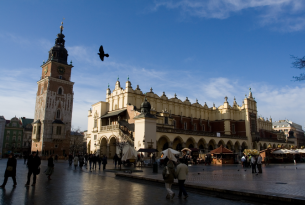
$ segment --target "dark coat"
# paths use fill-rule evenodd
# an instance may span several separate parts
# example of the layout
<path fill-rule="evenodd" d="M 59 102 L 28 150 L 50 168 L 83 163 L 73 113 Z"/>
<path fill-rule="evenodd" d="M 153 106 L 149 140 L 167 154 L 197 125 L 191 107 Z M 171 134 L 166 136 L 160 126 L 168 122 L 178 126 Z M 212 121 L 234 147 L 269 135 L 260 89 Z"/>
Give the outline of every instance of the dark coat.
<path fill-rule="evenodd" d="M 107 164 L 107 157 L 103 157 L 102 164 Z"/>
<path fill-rule="evenodd" d="M 11 158 L 9 158 L 7 162 L 7 166 L 6 168 L 9 166 L 12 166 L 13 168 L 13 170 L 12 171 L 8 171 L 6 170 L 4 176 L 7 177 L 14 177 L 16 176 L 16 172 L 17 160 L 13 157 Z"/>
<path fill-rule="evenodd" d="M 32 154 L 31 157 L 30 155 L 27 163 L 28 168 L 32 170 L 37 170 L 41 163 L 41 162 L 40 158 L 36 155 L 34 158 Z"/>
<path fill-rule="evenodd" d="M 175 178 L 176 178 L 175 168 L 174 167 L 173 162 L 171 162 L 166 165 L 168 166 L 165 166 L 162 173 L 164 180 L 165 183 L 173 183 Z M 167 170 L 167 168 L 169 173 L 168 175 L 165 179 L 165 177 Z"/>

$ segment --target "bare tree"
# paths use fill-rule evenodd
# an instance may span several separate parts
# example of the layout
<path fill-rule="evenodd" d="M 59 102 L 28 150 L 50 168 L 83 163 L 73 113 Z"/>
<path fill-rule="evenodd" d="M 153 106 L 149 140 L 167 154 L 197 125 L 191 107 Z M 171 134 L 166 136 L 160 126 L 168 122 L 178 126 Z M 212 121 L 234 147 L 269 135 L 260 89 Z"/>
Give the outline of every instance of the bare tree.
<path fill-rule="evenodd" d="M 75 128 L 75 127 L 72 126 L 71 128 L 70 137 L 70 143 L 69 150 L 73 155 L 78 154 L 84 154 L 86 149 L 86 144 L 84 144 L 84 134 L 80 129 L 80 127 Z"/>
<path fill-rule="evenodd" d="M 292 56 L 291 54 L 291 58 L 295 60 L 294 61 L 292 64 L 294 69 L 295 68 L 300 69 L 304 69 L 305 67 L 305 55 L 303 58 L 299 58 L 295 56 Z M 300 76 L 293 76 L 295 82 L 296 81 L 300 81 L 305 80 L 305 73 L 301 73 Z"/>

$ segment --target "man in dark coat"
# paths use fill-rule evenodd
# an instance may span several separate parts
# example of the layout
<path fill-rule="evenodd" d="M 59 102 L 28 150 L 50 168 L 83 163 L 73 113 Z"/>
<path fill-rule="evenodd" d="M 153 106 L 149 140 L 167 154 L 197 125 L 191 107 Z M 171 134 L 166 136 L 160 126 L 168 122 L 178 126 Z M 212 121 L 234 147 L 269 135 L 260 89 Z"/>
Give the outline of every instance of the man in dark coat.
<path fill-rule="evenodd" d="M 103 170 L 105 170 L 107 163 L 107 159 L 106 155 L 104 155 L 102 163 L 103 165 Z"/>
<path fill-rule="evenodd" d="M 6 171 L 5 171 L 3 184 L 0 187 L 1 188 L 5 188 L 6 182 L 7 184 L 8 177 L 12 177 L 14 184 L 13 186 L 15 187 L 17 185 L 16 180 L 16 172 L 17 160 L 12 156 L 14 155 L 10 154 L 8 159 L 7 164 Z"/>
<path fill-rule="evenodd" d="M 96 169 L 97 157 L 96 155 L 93 155 L 92 159 L 93 165 L 92 169 Z"/>
<path fill-rule="evenodd" d="M 28 172 L 27 181 L 25 185 L 25 186 L 29 186 L 30 184 L 30 180 L 32 173 L 33 175 L 33 182 L 32 186 L 35 186 L 36 182 L 36 177 L 39 167 L 41 163 L 41 161 L 39 157 L 36 152 L 33 152 L 31 156 L 29 156 L 27 164 L 28 168 Z"/>

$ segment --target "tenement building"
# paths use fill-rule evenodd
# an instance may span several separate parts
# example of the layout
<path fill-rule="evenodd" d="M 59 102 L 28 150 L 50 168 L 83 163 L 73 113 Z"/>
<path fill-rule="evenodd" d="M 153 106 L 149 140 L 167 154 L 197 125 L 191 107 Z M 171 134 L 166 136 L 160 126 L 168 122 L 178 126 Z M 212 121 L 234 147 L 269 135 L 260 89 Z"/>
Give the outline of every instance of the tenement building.
<path fill-rule="evenodd" d="M 38 86 L 36 96 L 36 100 L 32 136 L 32 151 L 39 151 L 39 155 L 46 156 L 52 154 L 61 156 L 68 153 L 69 147 L 69 136 L 71 128 L 73 101 L 73 88 L 74 82 L 71 82 L 72 60 L 70 64 L 67 63 L 68 53 L 65 47 L 65 43 L 63 31 L 63 24 L 60 27 L 60 32 L 57 36 L 54 46 L 50 50 L 48 59 L 41 67 L 41 79 L 37 82 Z"/>
<path fill-rule="evenodd" d="M 128 79 L 125 85 L 125 89 L 121 87 L 118 79 L 112 92 L 108 86 L 106 93 L 106 102 L 101 101 L 94 104 L 88 112 L 87 151 L 91 153 L 104 154 L 111 158 L 115 153 L 119 153 L 119 146 L 126 144 L 132 146 L 137 150 L 141 148 L 155 148 L 161 151 L 169 147 L 178 150 L 186 147 L 191 148 L 199 148 L 203 154 L 222 145 L 240 155 L 244 148 L 252 148 L 260 150 L 270 147 L 287 146 L 293 146 L 294 142 L 290 141 L 286 141 L 285 135 L 281 132 L 272 130 L 272 118 L 266 119 L 258 116 L 257 103 L 253 97 L 250 88 L 249 95 L 243 99 L 242 105 L 238 105 L 235 98 L 231 106 L 226 96 L 223 104 L 217 107 L 214 105 L 210 108 L 205 102 L 202 106 L 198 101 L 191 103 L 187 97 L 184 101 L 180 100 L 176 94 L 172 99 L 166 96 L 165 92 L 160 96 L 153 92 L 152 88 L 144 95 L 138 85 L 136 89 L 132 88 L 131 83 Z"/>

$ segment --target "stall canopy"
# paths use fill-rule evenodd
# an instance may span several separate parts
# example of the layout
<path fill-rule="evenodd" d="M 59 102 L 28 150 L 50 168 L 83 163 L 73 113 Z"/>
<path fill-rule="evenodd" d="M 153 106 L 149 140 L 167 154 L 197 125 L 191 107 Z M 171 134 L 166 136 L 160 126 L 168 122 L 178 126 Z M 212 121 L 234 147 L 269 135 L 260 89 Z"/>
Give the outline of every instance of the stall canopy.
<path fill-rule="evenodd" d="M 137 151 L 139 152 L 149 152 L 147 153 L 159 152 L 157 151 L 159 150 L 155 149 L 150 148 L 152 149 L 146 149 L 142 148 Z"/>
<path fill-rule="evenodd" d="M 211 151 L 210 150 L 210 154 L 232 154 L 234 153 L 230 150 L 226 148 L 225 148 L 221 145 L 220 147 L 215 149 Z"/>
<path fill-rule="evenodd" d="M 161 152 L 164 154 L 162 158 L 163 159 L 165 159 L 167 157 L 168 159 L 176 162 L 177 160 L 175 156 L 173 155 L 178 154 L 179 154 L 181 153 L 177 151 L 169 148 Z"/>
<path fill-rule="evenodd" d="M 281 149 L 277 150 L 274 151 L 270 153 L 274 154 L 289 154 L 290 153 L 289 150 Z"/>
<path fill-rule="evenodd" d="M 127 150 L 124 154 L 122 158 L 122 162 L 123 161 L 130 159 L 136 159 L 137 157 L 136 151 L 131 147 L 129 146 Z"/>

